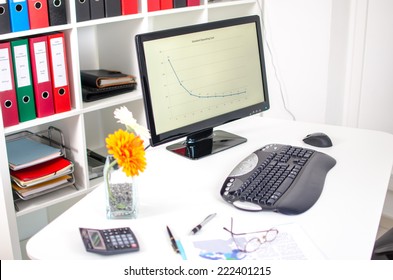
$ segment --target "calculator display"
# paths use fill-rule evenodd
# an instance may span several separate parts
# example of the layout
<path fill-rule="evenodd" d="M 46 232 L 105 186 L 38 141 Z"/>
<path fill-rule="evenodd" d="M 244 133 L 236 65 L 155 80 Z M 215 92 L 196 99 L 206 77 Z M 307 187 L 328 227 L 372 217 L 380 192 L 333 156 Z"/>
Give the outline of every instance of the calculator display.
<path fill-rule="evenodd" d="M 103 250 L 106 248 L 104 242 L 100 234 L 97 230 L 88 230 L 88 234 L 92 245 L 95 249 Z"/>

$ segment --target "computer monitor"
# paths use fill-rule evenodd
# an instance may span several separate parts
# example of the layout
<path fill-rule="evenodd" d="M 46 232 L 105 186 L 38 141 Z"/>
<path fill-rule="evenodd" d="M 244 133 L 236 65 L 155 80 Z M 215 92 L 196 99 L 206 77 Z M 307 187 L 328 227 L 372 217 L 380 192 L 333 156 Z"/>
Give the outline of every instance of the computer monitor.
<path fill-rule="evenodd" d="M 192 159 L 203 157 L 230 148 L 246 141 L 244 137 L 220 130 L 213 130 L 217 126 L 267 110 L 269 106 L 260 18 L 255 15 L 212 22 L 140 34 L 135 37 L 147 124 L 151 134 L 150 145 L 155 146 L 177 139 L 185 137 L 185 140 L 168 146 L 167 149 Z"/>

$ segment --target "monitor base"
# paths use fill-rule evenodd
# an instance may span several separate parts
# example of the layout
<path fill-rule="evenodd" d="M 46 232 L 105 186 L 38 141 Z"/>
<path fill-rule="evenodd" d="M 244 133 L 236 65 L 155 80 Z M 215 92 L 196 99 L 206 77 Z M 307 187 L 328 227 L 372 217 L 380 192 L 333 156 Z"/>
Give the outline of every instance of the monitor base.
<path fill-rule="evenodd" d="M 233 147 L 243 143 L 247 141 L 247 139 L 243 137 L 224 131 L 220 130 L 216 130 L 206 136 L 206 137 L 198 139 L 192 138 L 188 138 L 184 141 L 167 146 L 167 150 L 171 151 L 177 154 L 185 157 L 191 159 L 197 159 L 217 153 Z"/>

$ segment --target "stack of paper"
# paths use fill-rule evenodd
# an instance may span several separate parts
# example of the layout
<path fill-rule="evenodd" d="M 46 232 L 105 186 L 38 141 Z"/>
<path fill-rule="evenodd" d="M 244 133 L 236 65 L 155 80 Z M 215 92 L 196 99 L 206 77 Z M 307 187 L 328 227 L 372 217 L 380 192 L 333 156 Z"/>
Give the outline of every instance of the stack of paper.
<path fill-rule="evenodd" d="M 18 185 L 14 182 L 13 181 L 12 186 L 14 190 L 20 198 L 25 199 L 31 198 L 36 196 L 38 194 L 42 194 L 45 192 L 46 194 L 48 190 L 51 190 L 69 182 L 69 181 L 72 177 L 69 175 L 65 175 L 60 177 L 38 184 L 28 187 L 23 188 Z"/>
<path fill-rule="evenodd" d="M 11 177 L 18 186 L 23 187 L 28 187 L 36 185 L 44 182 L 54 178 L 55 177 L 59 177 L 69 173 L 73 171 L 73 163 L 68 160 L 64 158 L 60 157 L 46 162 L 23 169 L 17 171 L 13 170 L 10 171 Z"/>
<path fill-rule="evenodd" d="M 21 137 L 16 139 L 8 140 L 6 144 L 13 190 L 23 200 L 29 199 L 49 192 L 62 187 L 67 186 L 72 184 L 74 179 L 73 175 L 74 167 L 73 163 L 67 159 L 63 157 L 61 149 L 50 146 L 27 137 Z"/>

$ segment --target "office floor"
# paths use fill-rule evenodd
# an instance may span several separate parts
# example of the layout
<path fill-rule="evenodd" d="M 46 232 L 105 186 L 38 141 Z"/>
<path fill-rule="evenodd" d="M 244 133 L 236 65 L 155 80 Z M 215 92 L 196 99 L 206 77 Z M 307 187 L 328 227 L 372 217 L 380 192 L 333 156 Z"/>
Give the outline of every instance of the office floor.
<path fill-rule="evenodd" d="M 379 227 L 377 235 L 377 239 L 387 231 L 392 228 L 393 228 L 393 219 L 386 217 L 387 216 L 382 216 L 381 218 Z"/>
<path fill-rule="evenodd" d="M 378 232 L 377 237 L 378 238 L 382 235 L 388 230 L 392 228 L 393 228 L 393 217 L 390 215 L 388 216 L 384 215 L 386 216 L 382 216 L 380 221 L 379 228 Z M 393 171 L 392 174 L 389 184 L 389 191 L 387 191 L 391 194 L 389 196 L 391 197 L 391 195 L 393 188 Z M 390 205 L 385 205 L 387 204 L 385 203 L 390 203 L 391 199 L 390 200 L 386 199 L 385 202 L 384 209 L 385 207 L 386 206 L 392 206 Z"/>

